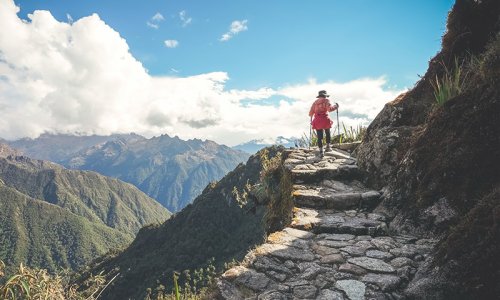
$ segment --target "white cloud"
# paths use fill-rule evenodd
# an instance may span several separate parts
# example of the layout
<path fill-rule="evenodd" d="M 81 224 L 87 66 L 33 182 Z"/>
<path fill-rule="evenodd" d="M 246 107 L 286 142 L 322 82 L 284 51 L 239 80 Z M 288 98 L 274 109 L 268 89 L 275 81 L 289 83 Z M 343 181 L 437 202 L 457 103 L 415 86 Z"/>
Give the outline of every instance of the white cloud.
<path fill-rule="evenodd" d="M 146 22 L 147 26 L 155 29 L 159 29 L 159 25 L 162 21 L 166 20 L 165 19 L 161 13 L 158 12 L 154 15 Z"/>
<path fill-rule="evenodd" d="M 179 44 L 180 43 L 176 40 L 165 40 L 164 43 L 167 48 L 176 48 Z"/>
<path fill-rule="evenodd" d="M 71 24 L 59 22 L 47 11 L 37 11 L 30 15 L 28 21 L 21 20 L 17 15 L 18 9 L 12 1 L 0 1 L 0 137 L 11 139 L 28 136 L 35 137 L 44 132 L 61 133 L 105 134 L 135 132 L 149 136 L 163 134 L 178 135 L 182 138 L 205 138 L 232 145 L 254 139 L 262 139 L 280 136 L 299 136 L 309 130 L 308 110 L 318 90 L 325 89 L 331 94 L 332 100 L 340 103 L 340 120 L 353 125 L 369 122 L 387 101 L 393 100 L 400 91 L 385 88 L 385 78 L 365 79 L 342 83 L 332 81 L 322 82 L 310 81 L 277 89 L 263 87 L 255 90 L 226 90 L 225 85 L 230 76 L 224 72 L 216 72 L 187 77 L 150 76 L 140 62 L 131 55 L 126 41 L 95 14 L 75 21 Z M 263 104 L 270 98 L 279 100 L 275 105 Z"/>
<path fill-rule="evenodd" d="M 159 25 L 151 22 L 149 21 L 146 22 L 146 23 L 148 27 L 150 27 L 154 29 L 159 29 Z"/>
<path fill-rule="evenodd" d="M 150 19 L 157 22 L 160 22 L 164 20 L 164 18 L 162 14 L 158 12 Z"/>
<path fill-rule="evenodd" d="M 244 20 L 240 21 L 236 20 L 231 23 L 231 24 L 228 32 L 224 33 L 220 39 L 220 41 L 227 41 L 229 40 L 240 32 L 248 30 L 248 25 L 247 27 L 248 20 Z"/>
<path fill-rule="evenodd" d="M 179 17 L 181 21 L 182 25 L 182 27 L 186 27 L 187 26 L 192 22 L 192 18 L 187 16 L 187 14 L 185 10 L 184 10 L 180 12 L 179 13 Z"/>

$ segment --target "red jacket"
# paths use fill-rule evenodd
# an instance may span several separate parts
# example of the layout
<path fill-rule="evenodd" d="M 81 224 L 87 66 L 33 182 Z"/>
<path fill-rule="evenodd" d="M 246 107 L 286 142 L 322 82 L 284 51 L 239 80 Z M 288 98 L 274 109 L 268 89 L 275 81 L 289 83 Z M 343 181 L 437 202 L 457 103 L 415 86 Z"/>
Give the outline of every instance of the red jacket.
<path fill-rule="evenodd" d="M 309 112 L 310 117 L 315 116 L 311 123 L 314 129 L 328 129 L 332 127 L 333 121 L 328 117 L 328 113 L 337 109 L 337 106 L 335 105 L 332 106 L 328 98 L 320 97 L 313 103 Z"/>

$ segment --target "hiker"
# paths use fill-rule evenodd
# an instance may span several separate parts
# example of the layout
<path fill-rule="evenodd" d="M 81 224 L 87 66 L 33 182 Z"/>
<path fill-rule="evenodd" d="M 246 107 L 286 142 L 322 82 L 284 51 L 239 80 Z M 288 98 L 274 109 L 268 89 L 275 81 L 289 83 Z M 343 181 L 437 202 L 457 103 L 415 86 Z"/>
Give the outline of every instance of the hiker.
<path fill-rule="evenodd" d="M 325 151 L 327 152 L 331 151 L 330 145 L 331 139 L 331 135 L 330 130 L 332 126 L 333 122 L 328 116 L 328 112 L 334 111 L 338 109 L 339 105 L 336 102 L 333 106 L 330 102 L 328 98 L 329 96 L 325 90 L 319 91 L 315 101 L 312 105 L 308 115 L 311 117 L 311 122 L 312 128 L 316 130 L 319 150 L 319 154 L 322 158 L 323 154 L 323 131 L 325 132 L 326 138 L 326 147 Z"/>

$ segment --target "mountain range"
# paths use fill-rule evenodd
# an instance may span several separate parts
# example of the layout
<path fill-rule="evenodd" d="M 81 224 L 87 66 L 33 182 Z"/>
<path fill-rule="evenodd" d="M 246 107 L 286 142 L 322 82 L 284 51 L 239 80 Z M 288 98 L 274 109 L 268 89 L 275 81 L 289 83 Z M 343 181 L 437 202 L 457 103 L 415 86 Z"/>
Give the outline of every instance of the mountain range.
<path fill-rule="evenodd" d="M 232 147 L 234 149 L 243 151 L 248 153 L 253 154 L 262 149 L 275 145 L 281 145 L 286 148 L 295 147 L 298 139 L 294 138 L 287 138 L 280 136 L 274 139 L 257 139 L 246 142 Z"/>
<path fill-rule="evenodd" d="M 148 139 L 137 134 L 102 136 L 78 136 L 45 134 L 35 139 L 25 139 L 9 142 L 12 147 L 31 157 L 53 161 L 71 169 L 90 170 L 131 183 L 173 212 L 179 211 L 193 200 L 205 187 L 208 183 L 218 180 L 248 158 L 248 154 L 208 140 L 204 141 L 197 139 L 185 141 L 177 137 L 172 137 L 165 135 Z"/>
<path fill-rule="evenodd" d="M 155 201 L 130 184 L 89 171 L 68 170 L 61 166 L 51 162 L 31 159 L 0 143 L 0 215 L 1 219 L 0 238 L 1 243 L 0 259 L 5 261 L 7 265 L 14 266 L 20 263 L 33 267 L 42 267 L 53 271 L 63 268 L 78 269 L 106 252 L 126 246 L 130 243 L 139 229 L 148 224 L 164 222 L 171 214 Z"/>

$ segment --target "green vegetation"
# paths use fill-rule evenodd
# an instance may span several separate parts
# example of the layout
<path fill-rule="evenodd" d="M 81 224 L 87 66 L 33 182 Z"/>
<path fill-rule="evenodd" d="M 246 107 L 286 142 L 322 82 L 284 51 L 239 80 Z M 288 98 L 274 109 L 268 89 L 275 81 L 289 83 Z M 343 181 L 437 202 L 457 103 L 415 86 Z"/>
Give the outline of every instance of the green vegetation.
<path fill-rule="evenodd" d="M 68 274 L 50 275 L 45 269 L 33 269 L 25 267 L 21 264 L 15 274 L 8 278 L 3 278 L 5 275 L 4 271 L 5 265 L 0 259 L 0 281 L 5 282 L 0 285 L 0 299 L 5 300 L 90 300 L 98 299 L 102 291 L 107 285 L 103 276 L 93 276 L 89 281 L 84 292 L 78 292 L 79 287 L 70 283 L 70 278 Z"/>
<path fill-rule="evenodd" d="M 347 129 L 344 123 L 342 123 L 343 133 L 340 134 L 340 136 L 336 136 L 335 139 L 339 144 L 345 143 L 349 143 L 362 141 L 366 133 L 367 127 L 360 125 L 354 128 L 351 126 Z"/>
<path fill-rule="evenodd" d="M 434 95 L 437 106 L 441 106 L 449 100 L 463 93 L 471 88 L 472 82 L 484 81 L 496 82 L 500 77 L 500 33 L 498 33 L 487 46 L 485 52 L 479 55 L 467 54 L 462 60 L 455 56 L 453 66 L 449 69 L 442 61 L 441 63 L 444 73 L 440 78 L 437 74 L 431 84 L 434 91 Z"/>
<path fill-rule="evenodd" d="M 213 259 L 211 259 L 206 268 L 200 268 L 193 271 L 189 270 L 186 270 L 181 273 L 175 272 L 173 274 L 173 285 L 172 292 L 166 292 L 164 286 L 160 285 L 154 292 L 149 288 L 147 292 L 146 300 L 196 300 L 209 299 L 213 298 L 210 296 L 215 288 L 216 280 L 216 276 L 221 274 L 216 273 Z"/>
<path fill-rule="evenodd" d="M 367 127 L 360 125 L 353 127 L 352 126 L 346 127 L 343 122 L 341 127 L 343 131 L 338 135 L 332 135 L 336 133 L 335 128 L 331 128 L 332 137 L 331 142 L 334 143 L 340 143 L 338 144 L 357 142 L 362 141 L 362 140 L 366 133 Z M 296 142 L 299 147 L 306 148 L 310 146 L 318 146 L 318 140 L 317 135 L 314 130 L 311 137 L 310 137 L 304 133 L 302 137 L 298 140 Z M 326 136 L 323 139 L 323 144 L 326 144 Z"/>
<path fill-rule="evenodd" d="M 294 205 L 292 195 L 293 190 L 292 185 L 293 185 L 290 173 L 286 171 L 283 165 L 284 158 L 281 153 L 269 159 L 269 150 L 267 148 L 260 152 L 262 164 L 262 169 L 260 173 L 260 184 L 258 194 L 262 198 L 267 199 L 262 203 L 267 203 L 268 209 L 266 210 L 265 219 L 266 231 L 269 233 L 282 229 L 292 221 L 292 210 Z"/>
<path fill-rule="evenodd" d="M 13 272 L 13 267 L 22 263 L 31 267 L 39 267 L 54 271 L 65 269 L 75 270 L 85 265 L 97 257 L 106 253 L 111 249 L 122 248 L 132 241 L 134 235 L 124 233 L 100 223 L 94 223 L 83 217 L 74 214 L 63 208 L 27 196 L 12 188 L 5 186 L 0 186 L 0 219 L 3 220 L 0 230 L 0 258 L 9 264 L 7 269 L 8 273 Z"/>
<path fill-rule="evenodd" d="M 67 170 L 55 164 L 22 157 L 0 158 L 0 218 L 2 222 L 0 229 L 0 258 L 8 264 L 7 271 L 12 272 L 21 263 L 29 267 L 46 269 L 50 272 L 66 269 L 75 270 L 113 249 L 121 249 L 131 242 L 139 228 L 149 223 L 157 223 L 166 219 L 169 214 L 163 207 L 131 185 L 90 172 Z"/>
<path fill-rule="evenodd" d="M 148 226 L 141 229 L 133 243 L 123 252 L 95 261 L 79 280 L 85 281 L 90 274 L 98 274 L 103 271 L 107 278 L 112 278 L 118 272 L 122 273 L 103 295 L 105 299 L 124 299 L 128 298 L 141 299 L 145 298 L 149 287 L 152 300 L 156 295 L 156 288 L 161 284 L 169 295 L 173 289 L 172 273 L 181 270 L 196 270 L 209 267 L 211 257 L 216 271 L 222 271 L 225 264 L 234 260 L 241 261 L 248 251 L 265 240 L 267 227 L 265 215 L 273 201 L 265 195 L 258 195 L 258 187 L 262 186 L 261 177 L 263 166 L 270 166 L 262 160 L 265 155 L 270 162 L 276 157 L 282 157 L 283 147 L 269 147 L 267 155 L 256 154 L 250 157 L 246 165 L 241 164 L 219 181 L 208 185 L 200 196 L 192 203 L 161 225 Z M 235 192 L 236 189 L 241 198 L 245 190 L 247 199 L 238 202 Z M 183 287 L 184 283 L 181 274 L 179 285 Z M 278 165 L 279 159 L 275 159 L 273 164 Z"/>
<path fill-rule="evenodd" d="M 464 89 L 467 82 L 469 73 L 468 70 L 468 65 L 466 65 L 465 61 L 461 61 L 457 58 L 455 58 L 453 68 L 450 70 L 443 62 L 444 73 L 440 79 L 436 74 L 435 80 L 430 82 L 434 89 L 434 95 L 437 105 L 441 106 L 450 99 L 462 93 Z"/>

